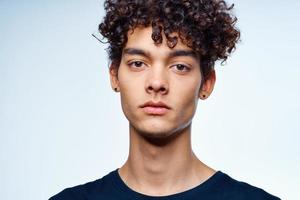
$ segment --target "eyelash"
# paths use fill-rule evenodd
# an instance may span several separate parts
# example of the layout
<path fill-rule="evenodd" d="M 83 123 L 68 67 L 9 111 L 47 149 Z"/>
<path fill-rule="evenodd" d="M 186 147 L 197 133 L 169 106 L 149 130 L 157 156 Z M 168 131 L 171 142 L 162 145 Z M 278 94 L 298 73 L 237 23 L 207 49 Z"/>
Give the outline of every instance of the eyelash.
<path fill-rule="evenodd" d="M 133 62 L 129 62 L 128 65 L 129 67 L 140 68 L 141 68 L 142 65 L 145 65 L 145 63 L 141 61 L 131 61 Z M 177 70 L 175 71 L 183 72 L 187 72 L 191 70 L 191 68 L 183 64 L 177 64 L 170 66 L 172 67 L 176 67 L 181 66 L 182 68 L 182 66 L 186 69 L 184 70 Z M 136 66 L 139 65 L 139 67 Z"/>
<path fill-rule="evenodd" d="M 184 70 L 179 70 L 177 71 L 183 72 L 187 72 L 191 70 L 190 68 L 183 64 L 175 64 L 177 65 L 172 65 L 176 67 L 176 66 L 179 67 L 177 66 L 182 66 L 186 69 Z"/>
<path fill-rule="evenodd" d="M 129 67 L 133 67 L 134 66 L 135 68 L 139 68 L 141 67 L 136 67 L 136 64 L 142 64 L 140 65 L 146 64 L 144 62 L 140 61 L 131 61 L 133 62 L 129 62 L 128 65 Z"/>

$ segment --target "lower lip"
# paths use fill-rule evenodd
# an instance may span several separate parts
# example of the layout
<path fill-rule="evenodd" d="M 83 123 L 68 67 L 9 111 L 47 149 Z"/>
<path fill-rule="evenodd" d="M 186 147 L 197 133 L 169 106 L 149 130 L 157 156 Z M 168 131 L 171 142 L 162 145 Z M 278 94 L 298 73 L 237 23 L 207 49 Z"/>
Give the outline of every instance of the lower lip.
<path fill-rule="evenodd" d="M 165 115 L 163 114 L 167 113 L 168 109 L 164 107 L 156 107 L 146 106 L 148 107 L 143 107 L 144 112 L 148 113 L 146 114 L 161 115 Z"/>

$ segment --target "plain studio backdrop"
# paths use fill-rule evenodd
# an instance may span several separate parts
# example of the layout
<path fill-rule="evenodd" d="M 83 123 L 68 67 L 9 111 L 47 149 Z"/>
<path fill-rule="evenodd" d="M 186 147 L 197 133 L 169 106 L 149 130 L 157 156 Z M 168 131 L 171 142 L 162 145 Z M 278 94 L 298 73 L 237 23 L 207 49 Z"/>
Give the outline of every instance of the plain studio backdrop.
<path fill-rule="evenodd" d="M 69 0 L 37 1 L 0 0 L 0 192 L 2 200 L 37 200 L 46 199 L 67 187 L 73 186 L 100 178 L 109 172 L 119 167 L 125 162 L 128 152 L 128 123 L 122 112 L 118 93 L 113 92 L 109 83 L 107 55 L 105 51 L 106 46 L 100 43 L 90 35 L 97 31 L 97 27 L 104 14 L 103 1 L 98 0 L 80 1 Z M 217 80 L 214 92 L 208 100 L 199 102 L 197 112 L 193 122 L 192 138 L 194 151 L 203 162 L 236 178 L 262 188 L 284 199 L 296 200 L 300 183 L 299 113 L 300 96 L 299 92 L 300 78 L 299 56 L 300 34 L 300 1 L 293 0 L 281 1 L 235 0 L 235 13 L 239 19 L 238 26 L 242 34 L 242 41 L 238 44 L 236 52 L 228 60 L 226 66 L 216 65 Z"/>

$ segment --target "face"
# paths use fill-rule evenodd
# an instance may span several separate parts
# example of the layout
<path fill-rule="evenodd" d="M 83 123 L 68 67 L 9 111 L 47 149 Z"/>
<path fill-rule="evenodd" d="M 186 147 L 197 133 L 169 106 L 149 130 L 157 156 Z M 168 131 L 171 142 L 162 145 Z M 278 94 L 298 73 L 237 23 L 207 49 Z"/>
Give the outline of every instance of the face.
<path fill-rule="evenodd" d="M 148 28 L 137 28 L 132 32 L 128 32 L 128 41 L 123 50 L 121 61 L 117 73 L 112 66 L 110 72 L 112 87 L 119 89 L 121 98 L 122 109 L 132 128 L 140 134 L 148 137 L 157 138 L 167 137 L 188 127 L 191 123 L 196 110 L 199 97 L 202 92 L 206 92 L 206 98 L 212 90 L 212 82 L 204 84 L 203 91 L 199 89 L 202 81 L 199 57 L 188 47 L 179 40 L 176 46 L 172 49 L 167 46 L 165 37 L 162 44 L 155 45 L 151 37 L 152 31 L 152 27 Z"/>

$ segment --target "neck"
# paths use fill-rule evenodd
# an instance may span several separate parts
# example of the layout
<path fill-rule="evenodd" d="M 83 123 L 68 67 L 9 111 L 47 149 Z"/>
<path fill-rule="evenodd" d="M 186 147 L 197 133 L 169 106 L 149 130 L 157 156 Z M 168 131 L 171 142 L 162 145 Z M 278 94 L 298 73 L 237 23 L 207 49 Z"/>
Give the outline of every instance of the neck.
<path fill-rule="evenodd" d="M 120 168 L 119 172 L 121 177 L 128 186 L 145 194 L 157 195 L 177 193 L 177 192 L 186 190 L 195 186 L 206 179 L 210 175 L 213 173 L 212 169 L 203 164 L 193 153 L 191 145 L 191 124 L 171 137 L 164 139 L 148 139 L 138 132 L 134 127 L 130 126 L 130 146 L 128 159 L 124 165 Z"/>

